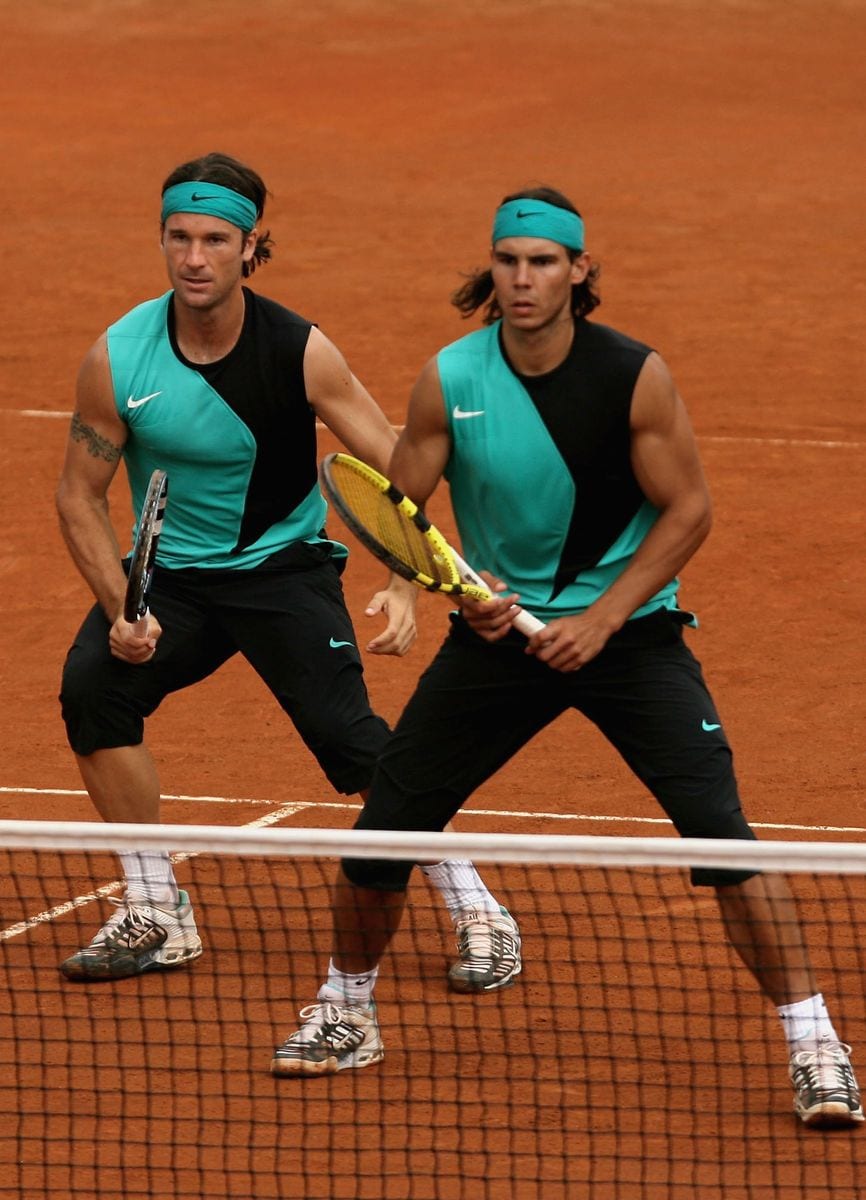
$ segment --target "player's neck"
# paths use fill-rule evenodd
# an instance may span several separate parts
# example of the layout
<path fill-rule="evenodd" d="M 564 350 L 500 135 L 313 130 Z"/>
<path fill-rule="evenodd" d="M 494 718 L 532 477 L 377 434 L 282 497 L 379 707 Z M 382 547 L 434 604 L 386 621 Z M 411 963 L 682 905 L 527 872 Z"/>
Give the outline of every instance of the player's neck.
<path fill-rule="evenodd" d="M 572 314 L 568 312 L 554 321 L 535 330 L 526 330 L 504 323 L 502 329 L 503 344 L 512 367 L 518 374 L 530 376 L 547 374 L 561 364 L 569 354 L 574 336 L 574 320 Z"/>
<path fill-rule="evenodd" d="M 174 305 L 175 333 L 178 347 L 185 358 L 191 362 L 205 364 L 215 362 L 223 358 L 233 349 L 239 338 L 244 324 L 245 300 L 242 289 L 238 288 L 218 304 L 204 309 L 198 309 L 178 302 L 176 296 Z"/>

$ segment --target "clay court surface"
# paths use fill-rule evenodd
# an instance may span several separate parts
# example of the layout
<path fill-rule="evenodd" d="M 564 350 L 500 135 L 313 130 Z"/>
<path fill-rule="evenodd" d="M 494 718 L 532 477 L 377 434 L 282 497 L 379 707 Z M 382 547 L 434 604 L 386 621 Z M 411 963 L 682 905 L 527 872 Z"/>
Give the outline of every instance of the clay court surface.
<path fill-rule="evenodd" d="M 315 3 L 134 0 L 0 0 L 0 92 L 6 286 L 0 341 L 0 447 L 2 670 L 0 817 L 94 820 L 66 746 L 55 697 L 64 653 L 89 599 L 64 550 L 52 511 L 78 363 L 107 323 L 165 287 L 156 220 L 160 182 L 177 163 L 216 148 L 250 161 L 267 180 L 276 259 L 253 281 L 259 289 L 320 324 L 397 425 L 419 368 L 442 345 L 468 331 L 447 302 L 463 271 L 484 262 L 492 210 L 507 191 L 544 181 L 570 194 L 586 218 L 589 249 L 602 264 L 600 319 L 658 348 L 671 367 L 692 415 L 716 505 L 715 531 L 684 573 L 681 598 L 702 620 L 690 643 L 703 662 L 735 753 L 748 816 L 771 838 L 866 841 L 862 731 L 866 724 L 863 641 L 865 422 L 862 394 L 866 9 L 858 0 L 484 0 L 319 0 Z M 253 672 L 238 660 L 198 689 L 171 699 L 150 723 L 150 742 L 162 773 L 166 822 L 240 825 L 287 804 L 284 826 L 350 824 L 352 810 L 319 806 L 340 803 Z M 655 806 L 591 729 L 573 718 L 558 722 L 475 797 L 459 828 L 479 831 L 668 834 Z M 368 659 L 368 681 L 376 707 L 393 720 L 445 630 L 447 605 L 422 597 L 419 642 L 405 661 Z M 822 1151 L 844 1182 L 840 1200 L 866 1195 L 866 1141 L 832 1138 Z M 357 549 L 345 579 L 351 611 L 365 640 L 364 606 L 383 573 Z M 120 476 L 112 506 L 124 547 L 132 519 Z M 648 1178 L 622 1196 L 666 1200 L 668 1192 Z M 788 1162 L 815 1152 L 791 1124 Z M 410 1167 L 386 1195 L 413 1196 Z M 353 1195 L 350 1184 L 321 1185 L 326 1199 Z M 715 1185 L 694 1180 L 693 1195 L 716 1199 Z M 848 1022 L 866 1036 L 862 998 Z M 444 493 L 430 512 L 450 529 Z M 606 1200 L 605 1184 L 568 1195 Z M 784 1091 L 773 1101 L 788 1123 Z M 321 453 L 337 447 L 324 432 Z"/>

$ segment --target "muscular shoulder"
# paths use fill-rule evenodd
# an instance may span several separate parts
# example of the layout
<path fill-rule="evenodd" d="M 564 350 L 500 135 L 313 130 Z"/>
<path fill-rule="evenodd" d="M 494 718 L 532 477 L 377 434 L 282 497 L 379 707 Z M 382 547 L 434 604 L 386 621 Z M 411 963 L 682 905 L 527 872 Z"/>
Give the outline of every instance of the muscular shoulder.
<path fill-rule="evenodd" d="M 653 352 L 648 355 L 640 372 L 635 390 L 631 413 L 632 429 L 651 428 L 655 426 L 665 426 L 674 421 L 683 405 L 670 370 L 666 363 L 657 352 Z"/>

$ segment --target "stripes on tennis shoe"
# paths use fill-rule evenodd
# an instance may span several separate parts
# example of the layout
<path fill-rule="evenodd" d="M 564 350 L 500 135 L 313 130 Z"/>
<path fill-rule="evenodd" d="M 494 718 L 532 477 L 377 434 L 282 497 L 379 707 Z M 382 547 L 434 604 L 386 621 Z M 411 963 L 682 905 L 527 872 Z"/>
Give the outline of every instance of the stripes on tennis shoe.
<path fill-rule="evenodd" d="M 505 909 L 501 908 L 499 914 L 478 910 L 468 910 L 455 923 L 459 959 L 449 970 L 448 978 L 451 988 L 459 992 L 490 992 L 510 986 L 522 971 L 521 940 L 517 923 Z"/>
<path fill-rule="evenodd" d="M 198 934 L 188 894 L 180 890 L 178 906 L 164 906 L 141 900 L 108 898 L 118 909 L 97 933 L 90 944 L 63 962 L 60 969 L 67 979 L 78 982 L 110 980 L 133 976 L 151 970 L 172 968 L 190 961 L 202 954 L 202 944 Z"/>
<path fill-rule="evenodd" d="M 790 1057 L 789 1073 L 794 1089 L 794 1110 L 806 1125 L 812 1127 L 828 1127 L 860 1123 L 864 1121 L 860 1092 L 849 1058 L 851 1047 L 838 1041 L 820 1040 L 812 1048 L 796 1050 Z"/>
<path fill-rule="evenodd" d="M 321 1000 L 302 1009 L 299 1014 L 304 1024 L 276 1049 L 271 1064 L 271 1074 L 279 1076 L 316 1075 L 332 1074 L 347 1068 L 360 1068 L 372 1065 L 384 1059 L 384 1050 L 379 1031 L 375 1002 L 364 1008 Z"/>

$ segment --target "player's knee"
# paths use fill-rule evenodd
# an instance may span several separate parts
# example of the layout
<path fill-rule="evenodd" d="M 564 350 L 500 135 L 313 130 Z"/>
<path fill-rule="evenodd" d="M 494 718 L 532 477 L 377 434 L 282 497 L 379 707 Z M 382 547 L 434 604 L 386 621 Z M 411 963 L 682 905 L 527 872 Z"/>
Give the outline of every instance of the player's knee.
<path fill-rule="evenodd" d="M 690 835 L 701 837 L 723 839 L 734 841 L 753 841 L 757 838 L 738 805 L 735 809 L 718 813 L 706 826 L 706 831 Z M 726 887 L 745 882 L 760 872 L 748 867 L 732 869 L 707 867 L 703 868 L 696 867 L 691 869 L 691 883 L 696 886 Z"/>
<path fill-rule="evenodd" d="M 340 862 L 343 872 L 347 879 L 356 887 L 388 892 L 402 892 L 406 890 L 414 863 L 406 861 L 365 858 L 345 858 Z"/>
<path fill-rule="evenodd" d="M 369 789 L 377 758 L 387 742 L 390 732 L 386 722 L 373 714 L 361 721 L 345 721 L 326 713 L 320 721 L 312 719 L 296 720 L 296 725 L 307 746 L 316 758 L 335 790 L 344 794 L 352 794 Z"/>

